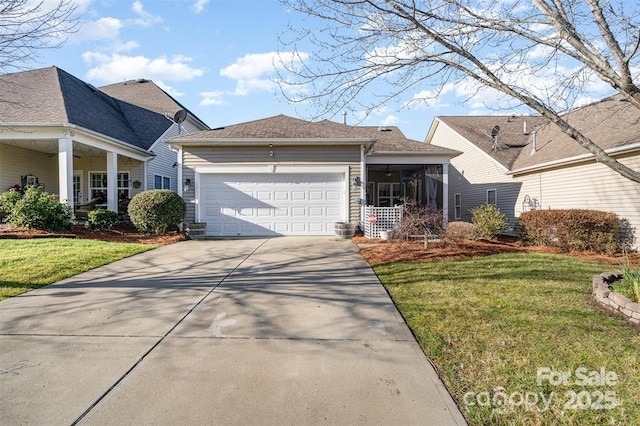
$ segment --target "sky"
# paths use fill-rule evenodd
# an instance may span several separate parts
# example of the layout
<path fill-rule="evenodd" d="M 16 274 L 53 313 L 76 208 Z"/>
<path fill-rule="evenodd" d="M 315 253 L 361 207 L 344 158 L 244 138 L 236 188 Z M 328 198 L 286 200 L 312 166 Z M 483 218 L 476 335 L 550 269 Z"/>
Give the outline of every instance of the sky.
<path fill-rule="evenodd" d="M 289 11 L 277 0 L 77 0 L 80 27 L 59 49 L 42 51 L 37 62 L 26 64 L 30 68 L 40 68 L 54 65 L 95 86 L 99 86 L 140 78 L 151 79 L 212 128 L 245 122 L 282 114 L 308 120 L 327 119 L 342 122 L 344 117 L 338 113 L 332 117 L 319 117 L 309 104 L 289 104 L 273 80 L 278 74 L 276 67 L 278 53 L 286 55 L 288 47 L 279 43 L 279 37 L 286 35 L 289 24 L 299 28 L 305 28 L 305 18 Z M 416 105 L 406 108 L 387 106 L 377 109 L 362 121 L 362 117 L 346 116 L 346 123 L 376 126 L 396 125 L 411 139 L 423 141 L 436 115 L 489 115 L 497 113 L 476 102 L 461 103 L 461 96 L 451 89 L 442 94 L 451 98 L 431 105 Z"/>

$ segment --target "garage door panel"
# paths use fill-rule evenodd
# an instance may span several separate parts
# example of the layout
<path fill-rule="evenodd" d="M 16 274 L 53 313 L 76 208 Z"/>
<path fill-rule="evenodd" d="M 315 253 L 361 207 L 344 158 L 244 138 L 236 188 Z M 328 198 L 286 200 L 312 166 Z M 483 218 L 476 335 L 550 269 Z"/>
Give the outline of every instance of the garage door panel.
<path fill-rule="evenodd" d="M 310 235 L 325 235 L 333 233 L 333 223 L 344 219 L 346 204 L 344 200 L 345 185 L 343 174 L 320 175 L 262 174 L 238 175 L 205 174 L 201 176 L 200 185 L 202 221 L 207 222 L 207 236 L 231 236 Z"/>

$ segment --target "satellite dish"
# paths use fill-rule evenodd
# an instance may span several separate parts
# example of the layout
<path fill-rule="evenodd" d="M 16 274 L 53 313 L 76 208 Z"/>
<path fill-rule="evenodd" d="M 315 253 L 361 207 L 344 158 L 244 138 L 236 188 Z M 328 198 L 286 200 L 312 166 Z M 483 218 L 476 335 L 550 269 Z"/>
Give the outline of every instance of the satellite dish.
<path fill-rule="evenodd" d="M 173 117 L 173 121 L 178 124 L 183 123 L 187 116 L 187 111 L 183 109 L 180 109 L 175 113 Z"/>
<path fill-rule="evenodd" d="M 500 130 L 500 126 L 496 125 L 492 128 L 491 135 L 494 139 L 495 138 L 499 135 Z"/>

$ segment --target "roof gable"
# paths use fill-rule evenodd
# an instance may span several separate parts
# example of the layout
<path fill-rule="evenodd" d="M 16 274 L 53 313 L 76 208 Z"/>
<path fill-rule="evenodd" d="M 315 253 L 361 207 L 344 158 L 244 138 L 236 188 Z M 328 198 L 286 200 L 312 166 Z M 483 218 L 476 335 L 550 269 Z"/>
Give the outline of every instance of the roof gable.
<path fill-rule="evenodd" d="M 531 131 L 538 127 L 546 122 L 544 118 L 537 116 L 441 116 L 437 118 L 467 140 L 475 145 L 483 152 L 509 170 L 522 152 L 529 152 L 524 148 L 529 146 L 531 139 Z M 498 125 L 497 140 L 494 140 L 494 129 Z"/>
<path fill-rule="evenodd" d="M 209 143 L 249 140 L 284 140 L 299 141 L 310 140 L 321 141 L 358 140 L 375 142 L 374 152 L 381 152 L 412 153 L 416 152 L 445 154 L 454 154 L 458 152 L 408 139 L 397 127 L 352 126 L 327 120 L 315 122 L 304 120 L 283 115 L 278 115 L 261 119 L 189 134 L 173 138 L 172 141 L 179 143 L 183 141 Z"/>
<path fill-rule="evenodd" d="M 563 116 L 569 124 L 579 130 L 596 144 L 606 150 L 623 147 L 635 143 L 640 143 L 640 110 L 619 96 L 614 96 L 584 107 Z M 561 131 L 559 127 L 552 123 L 547 123 L 536 131 L 536 149 L 534 154 L 529 150 L 520 154 L 513 165 L 512 170 L 526 168 L 584 155 L 591 156 L 590 152 L 581 146 L 573 139 Z"/>

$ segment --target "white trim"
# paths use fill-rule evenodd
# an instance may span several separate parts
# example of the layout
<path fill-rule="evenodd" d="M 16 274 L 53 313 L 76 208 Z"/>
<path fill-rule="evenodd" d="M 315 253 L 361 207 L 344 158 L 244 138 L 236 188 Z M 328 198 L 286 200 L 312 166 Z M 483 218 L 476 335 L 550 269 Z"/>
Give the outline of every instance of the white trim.
<path fill-rule="evenodd" d="M 448 216 L 449 212 L 448 207 L 449 185 L 448 181 L 449 175 L 449 164 L 442 164 L 442 188 L 443 194 L 442 205 L 443 225 L 445 229 L 448 224 Z"/>
<path fill-rule="evenodd" d="M 396 155 L 377 155 L 378 153 L 368 154 L 366 158 L 366 164 L 371 165 L 400 164 L 423 164 L 427 165 L 432 164 L 450 164 L 450 158 L 439 155 L 430 155 L 423 153 L 419 153 Z"/>
<path fill-rule="evenodd" d="M 183 150 L 181 146 L 178 150 L 176 159 L 177 175 L 177 194 L 183 198 Z"/>
<path fill-rule="evenodd" d="M 73 140 L 69 137 L 58 139 L 58 164 L 59 186 L 58 190 L 60 203 L 65 204 L 73 209 L 74 204 L 73 199 Z"/>
<path fill-rule="evenodd" d="M 554 160 L 547 162 L 521 168 L 510 171 L 506 174 L 515 175 L 535 171 L 547 169 L 560 166 L 567 166 L 576 163 L 593 161 L 597 162 L 593 154 L 589 153 L 557 160 Z M 603 150 L 610 155 L 631 153 L 636 150 L 640 149 L 640 142 L 619 147 L 607 149 Z"/>
<path fill-rule="evenodd" d="M 180 146 L 184 145 L 195 146 L 266 146 L 270 145 L 289 146 L 295 146 L 324 145 L 328 146 L 343 145 L 354 145 L 373 144 L 376 140 L 372 138 L 272 138 L 195 138 L 177 137 L 166 141 L 167 144 L 174 146 Z"/>
<path fill-rule="evenodd" d="M 211 166 L 195 167 L 195 173 L 208 174 L 241 174 L 245 173 L 252 174 L 288 174 L 311 173 L 319 174 L 330 173 L 344 173 L 347 179 L 349 172 L 349 166 L 319 166 L 315 165 L 303 166 L 298 166 L 278 165 L 273 164 L 269 165 L 249 166 Z"/>

